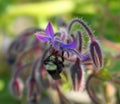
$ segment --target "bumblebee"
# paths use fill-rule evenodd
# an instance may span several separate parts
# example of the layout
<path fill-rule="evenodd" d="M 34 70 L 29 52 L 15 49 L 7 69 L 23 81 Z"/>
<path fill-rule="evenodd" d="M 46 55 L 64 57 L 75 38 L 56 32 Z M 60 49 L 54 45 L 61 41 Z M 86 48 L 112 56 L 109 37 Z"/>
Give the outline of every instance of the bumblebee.
<path fill-rule="evenodd" d="M 60 72 L 61 73 L 64 66 L 63 62 L 64 62 L 63 58 L 61 57 L 62 60 L 60 60 L 60 57 L 58 57 L 53 54 L 51 54 L 51 55 L 47 57 L 44 61 L 44 64 L 47 71 L 51 76 L 52 78 L 56 80 L 61 78 L 60 76 Z"/>

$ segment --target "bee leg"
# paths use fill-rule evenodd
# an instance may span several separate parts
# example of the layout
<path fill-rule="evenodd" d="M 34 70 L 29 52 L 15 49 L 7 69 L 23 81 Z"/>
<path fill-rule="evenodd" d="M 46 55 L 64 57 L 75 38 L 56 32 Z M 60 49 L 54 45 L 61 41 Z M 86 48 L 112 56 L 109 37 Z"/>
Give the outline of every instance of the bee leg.
<path fill-rule="evenodd" d="M 63 58 L 64 54 L 64 51 L 62 51 L 62 58 L 61 56 L 63 63 L 64 61 L 64 56 Z"/>

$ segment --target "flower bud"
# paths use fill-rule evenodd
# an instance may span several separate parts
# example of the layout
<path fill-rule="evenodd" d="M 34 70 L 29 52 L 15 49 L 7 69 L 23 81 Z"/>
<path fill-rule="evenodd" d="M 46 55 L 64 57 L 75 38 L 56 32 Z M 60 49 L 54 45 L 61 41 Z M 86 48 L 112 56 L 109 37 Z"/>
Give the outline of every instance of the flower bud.
<path fill-rule="evenodd" d="M 41 85 L 40 87 L 37 81 L 34 77 L 35 76 L 30 76 L 28 79 L 26 88 L 27 92 L 27 99 L 29 103 L 30 104 L 37 104 L 35 103 L 39 104 L 37 103 L 41 98 Z"/>
<path fill-rule="evenodd" d="M 96 41 L 92 41 L 92 43 L 90 45 L 90 52 L 92 60 L 94 64 L 97 68 L 102 68 L 103 64 L 103 56 L 99 45 Z"/>
<path fill-rule="evenodd" d="M 39 84 L 37 80 L 36 81 L 36 77 L 35 79 L 33 76 L 29 77 L 29 79 L 28 79 L 26 88 L 27 90 L 27 94 L 29 98 L 33 97 L 36 92 L 37 95 L 41 93 L 40 89 L 41 91 L 41 86 L 39 86 Z"/>
<path fill-rule="evenodd" d="M 6 58 L 6 60 L 9 65 L 13 65 L 16 61 L 16 55 L 7 55 Z"/>
<path fill-rule="evenodd" d="M 79 91 L 83 89 L 84 87 L 84 76 L 83 67 L 81 67 L 80 62 L 80 61 L 81 60 L 77 59 L 75 64 L 73 64 L 70 71 L 71 71 L 71 75 L 72 79 L 73 88 L 75 91 Z"/>
<path fill-rule="evenodd" d="M 22 96 L 23 88 L 24 86 L 22 80 L 19 78 L 15 79 L 14 78 L 11 82 L 10 88 L 11 90 L 12 95 L 18 99 L 20 99 Z"/>
<path fill-rule="evenodd" d="M 27 92 L 28 90 L 27 94 L 28 92 L 28 97 L 31 97 L 33 94 L 35 86 L 36 81 L 35 80 L 33 77 L 31 77 L 28 79 L 27 86 Z"/>

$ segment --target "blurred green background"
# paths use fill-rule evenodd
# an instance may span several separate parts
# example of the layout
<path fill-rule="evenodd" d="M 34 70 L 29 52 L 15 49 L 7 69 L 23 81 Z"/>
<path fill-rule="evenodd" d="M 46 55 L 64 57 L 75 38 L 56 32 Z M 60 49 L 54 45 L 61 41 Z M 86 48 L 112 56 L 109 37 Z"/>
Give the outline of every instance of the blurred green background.
<path fill-rule="evenodd" d="M 120 0 L 48 0 L 0 0 L 0 104 L 20 104 L 20 101 L 16 100 L 10 95 L 9 88 L 9 83 L 11 74 L 10 67 L 6 64 L 4 54 L 11 41 L 17 36 L 17 34 L 26 29 L 30 27 L 38 27 L 45 28 L 46 25 L 48 21 L 50 21 L 54 24 L 54 28 L 56 28 L 56 22 L 57 18 L 62 17 L 68 22 L 75 17 L 81 18 L 85 20 L 92 29 L 98 39 L 106 39 L 113 43 L 115 47 L 113 47 L 105 41 L 101 41 L 102 45 L 102 48 L 106 57 L 108 64 L 109 64 L 107 68 L 108 68 L 110 73 L 114 72 L 118 72 L 120 69 L 120 60 L 118 60 L 112 59 L 112 55 L 116 55 L 120 53 Z"/>

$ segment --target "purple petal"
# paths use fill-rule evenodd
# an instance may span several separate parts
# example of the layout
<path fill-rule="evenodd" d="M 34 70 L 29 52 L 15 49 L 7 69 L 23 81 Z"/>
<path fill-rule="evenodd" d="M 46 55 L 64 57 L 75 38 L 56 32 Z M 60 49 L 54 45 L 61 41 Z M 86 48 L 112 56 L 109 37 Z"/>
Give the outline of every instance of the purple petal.
<path fill-rule="evenodd" d="M 45 31 L 47 35 L 48 35 L 53 39 L 54 38 L 54 34 L 52 26 L 50 22 L 49 22 L 47 26 Z"/>
<path fill-rule="evenodd" d="M 82 60 L 84 61 L 88 59 L 89 57 L 86 55 L 82 55 L 81 53 Z"/>
<path fill-rule="evenodd" d="M 77 42 L 75 38 L 74 41 L 72 43 L 68 44 L 63 44 L 65 43 L 61 44 L 62 49 L 63 48 L 72 49 L 76 48 L 77 44 Z"/>
<path fill-rule="evenodd" d="M 86 55 L 84 55 L 79 52 L 75 49 L 68 49 L 67 51 L 75 54 L 75 56 L 76 54 L 78 58 L 83 61 L 88 59 L 89 57 Z"/>
<path fill-rule="evenodd" d="M 42 35 L 39 34 L 41 33 L 36 33 L 35 36 L 36 34 L 36 38 L 45 42 L 50 42 L 50 37 Z"/>

